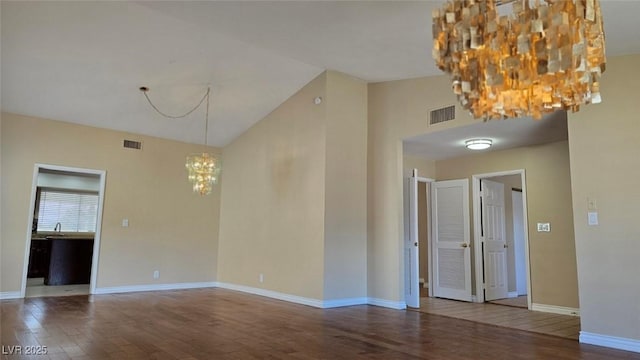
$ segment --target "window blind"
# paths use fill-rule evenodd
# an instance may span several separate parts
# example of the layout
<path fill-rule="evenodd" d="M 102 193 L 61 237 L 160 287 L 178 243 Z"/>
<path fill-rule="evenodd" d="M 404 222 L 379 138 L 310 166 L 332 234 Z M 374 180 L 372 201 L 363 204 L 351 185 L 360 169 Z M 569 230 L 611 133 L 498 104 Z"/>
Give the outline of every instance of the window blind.
<path fill-rule="evenodd" d="M 47 190 L 41 190 L 40 195 L 37 231 L 53 231 L 57 223 L 61 223 L 61 232 L 95 232 L 96 227 L 98 203 L 98 194 L 68 192 Z"/>

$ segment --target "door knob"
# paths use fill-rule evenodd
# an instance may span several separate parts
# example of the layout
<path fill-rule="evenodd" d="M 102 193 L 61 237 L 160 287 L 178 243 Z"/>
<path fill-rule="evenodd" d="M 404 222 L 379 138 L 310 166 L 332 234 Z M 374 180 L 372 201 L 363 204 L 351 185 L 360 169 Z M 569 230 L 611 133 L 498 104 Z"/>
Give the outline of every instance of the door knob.
<path fill-rule="evenodd" d="M 468 246 L 468 244 L 467 243 L 463 243 L 461 246 L 464 248 L 467 248 Z"/>
<path fill-rule="evenodd" d="M 508 245 L 506 244 L 502 245 L 505 247 L 503 248 L 508 248 Z"/>
<path fill-rule="evenodd" d="M 414 242 L 414 246 L 417 247 L 418 246 L 418 242 Z"/>

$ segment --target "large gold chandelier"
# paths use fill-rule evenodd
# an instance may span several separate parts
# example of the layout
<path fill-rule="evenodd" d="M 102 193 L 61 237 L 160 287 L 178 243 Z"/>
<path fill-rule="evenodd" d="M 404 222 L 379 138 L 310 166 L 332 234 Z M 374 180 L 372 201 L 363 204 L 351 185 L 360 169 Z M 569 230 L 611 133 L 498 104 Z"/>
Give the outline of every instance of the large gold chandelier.
<path fill-rule="evenodd" d="M 213 185 L 217 184 L 221 170 L 221 160 L 218 155 L 209 153 L 205 152 L 193 154 L 187 156 L 185 165 L 188 172 L 188 180 L 191 182 L 193 191 L 201 195 L 207 195 L 211 193 L 213 189 Z M 154 110 L 164 117 L 174 119 L 183 118 L 190 114 L 202 105 L 205 99 L 206 101 L 205 130 L 204 133 L 204 145 L 207 146 L 208 123 L 209 111 L 210 88 L 207 88 L 207 92 L 196 106 L 184 114 L 175 116 L 166 114 L 158 109 L 151 101 L 147 93 L 150 89 L 147 87 L 139 87 Z"/>
<path fill-rule="evenodd" d="M 487 119 L 529 116 L 539 119 L 545 113 L 553 112 L 559 109 L 578 111 L 581 104 L 600 103 L 599 79 L 605 68 L 605 39 L 599 0 L 547 0 L 542 3 L 538 0 L 504 0 L 450 0 L 444 7 L 433 11 L 433 57 L 441 70 L 451 75 L 454 92 L 465 109 L 469 110 L 473 117 Z M 513 15 L 500 17 L 496 7 L 505 3 L 513 3 Z"/>

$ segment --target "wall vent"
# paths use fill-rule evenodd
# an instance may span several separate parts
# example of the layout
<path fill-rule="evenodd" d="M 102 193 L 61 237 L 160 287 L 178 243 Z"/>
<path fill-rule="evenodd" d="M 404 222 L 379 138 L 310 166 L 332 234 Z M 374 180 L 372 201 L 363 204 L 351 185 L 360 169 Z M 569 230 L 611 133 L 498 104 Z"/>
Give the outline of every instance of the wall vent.
<path fill-rule="evenodd" d="M 142 143 L 138 141 L 130 140 L 125 139 L 123 142 L 123 147 L 126 148 L 141 150 L 142 148 Z"/>
<path fill-rule="evenodd" d="M 442 108 L 433 110 L 430 112 L 430 116 L 429 125 L 432 125 L 448 121 L 455 119 L 455 105 Z"/>

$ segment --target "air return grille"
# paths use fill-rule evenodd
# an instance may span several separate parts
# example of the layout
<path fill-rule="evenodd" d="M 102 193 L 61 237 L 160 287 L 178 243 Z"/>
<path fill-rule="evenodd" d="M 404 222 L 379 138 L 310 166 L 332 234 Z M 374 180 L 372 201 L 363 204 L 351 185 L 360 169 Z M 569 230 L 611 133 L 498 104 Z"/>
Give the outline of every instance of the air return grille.
<path fill-rule="evenodd" d="M 123 147 L 126 148 L 141 150 L 142 146 L 142 143 L 138 141 L 130 140 L 125 139 L 123 142 Z"/>
<path fill-rule="evenodd" d="M 455 119 L 455 106 L 451 106 L 442 108 L 430 111 L 430 119 L 429 124 L 432 125 L 448 121 Z"/>

